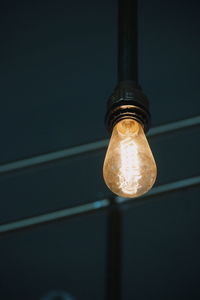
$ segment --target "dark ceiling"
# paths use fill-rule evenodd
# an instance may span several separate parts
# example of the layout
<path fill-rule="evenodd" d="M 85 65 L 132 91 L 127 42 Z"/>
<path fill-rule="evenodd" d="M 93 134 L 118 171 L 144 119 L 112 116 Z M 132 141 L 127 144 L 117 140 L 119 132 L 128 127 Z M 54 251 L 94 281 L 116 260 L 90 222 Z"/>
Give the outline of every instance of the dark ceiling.
<path fill-rule="evenodd" d="M 39 0 L 22 1 L 1 1 L 0 6 L 1 21 L 0 34 L 1 41 L 0 54 L 1 101 L 0 118 L 1 138 L 0 157 L 0 223 L 2 224 L 106 198 L 111 196 L 102 179 L 102 165 L 105 152 L 105 147 L 33 167 L 11 172 L 1 172 L 1 168 L 4 164 L 106 139 L 108 135 L 103 124 L 107 99 L 116 84 L 117 0 L 64 0 L 47 1 Z M 122 205 L 123 219 L 122 300 L 200 299 L 199 279 L 200 275 L 200 242 L 199 196 L 200 185 L 147 197 L 149 201 L 133 202 Z M 103 300 L 105 294 L 106 210 L 50 224 L 29 230 L 10 233 L 0 239 L 0 299 L 5 300 L 67 300 Z M 141 86 L 150 99 L 153 127 L 199 116 L 200 112 L 199 64 L 200 42 L 199 0 L 179 1 L 139 0 L 139 74 Z M 199 176 L 200 131 L 199 122 L 195 125 L 149 137 L 158 167 L 157 186 L 192 178 Z"/>

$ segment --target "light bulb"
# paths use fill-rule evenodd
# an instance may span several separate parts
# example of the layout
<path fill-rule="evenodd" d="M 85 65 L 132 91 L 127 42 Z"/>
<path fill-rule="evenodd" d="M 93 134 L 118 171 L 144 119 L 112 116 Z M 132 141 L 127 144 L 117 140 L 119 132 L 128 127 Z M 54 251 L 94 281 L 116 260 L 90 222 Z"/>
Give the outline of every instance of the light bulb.
<path fill-rule="evenodd" d="M 112 192 L 122 197 L 131 198 L 140 196 L 147 192 L 153 185 L 155 181 L 157 173 L 156 164 L 141 124 L 132 119 L 125 119 L 118 122 L 114 127 L 106 155 L 103 168 L 103 176 L 106 184 Z"/>

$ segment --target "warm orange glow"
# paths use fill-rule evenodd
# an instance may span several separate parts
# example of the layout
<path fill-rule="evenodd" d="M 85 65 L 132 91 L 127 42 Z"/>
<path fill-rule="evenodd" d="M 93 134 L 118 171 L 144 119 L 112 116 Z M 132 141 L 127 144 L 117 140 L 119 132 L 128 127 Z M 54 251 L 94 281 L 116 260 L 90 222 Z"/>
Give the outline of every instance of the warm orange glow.
<path fill-rule="evenodd" d="M 106 184 L 112 192 L 122 197 L 131 198 L 140 196 L 147 192 L 153 185 L 155 181 L 157 173 L 156 165 L 150 148 L 142 127 L 137 121 L 130 119 L 125 119 L 117 123 L 113 129 L 113 131 L 106 155 L 103 168 L 103 175 Z"/>

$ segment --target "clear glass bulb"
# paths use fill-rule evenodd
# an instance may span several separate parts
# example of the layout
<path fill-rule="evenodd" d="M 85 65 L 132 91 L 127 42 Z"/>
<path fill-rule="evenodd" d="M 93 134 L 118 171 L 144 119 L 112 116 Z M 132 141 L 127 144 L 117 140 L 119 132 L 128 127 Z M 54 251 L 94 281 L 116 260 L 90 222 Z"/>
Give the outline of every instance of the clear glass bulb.
<path fill-rule="evenodd" d="M 140 196 L 147 192 L 153 185 L 155 181 L 157 173 L 156 164 L 141 124 L 134 120 L 130 119 L 125 119 L 118 122 L 114 127 L 106 155 L 103 168 L 103 176 L 106 184 L 112 192 L 122 197 L 131 198 Z"/>

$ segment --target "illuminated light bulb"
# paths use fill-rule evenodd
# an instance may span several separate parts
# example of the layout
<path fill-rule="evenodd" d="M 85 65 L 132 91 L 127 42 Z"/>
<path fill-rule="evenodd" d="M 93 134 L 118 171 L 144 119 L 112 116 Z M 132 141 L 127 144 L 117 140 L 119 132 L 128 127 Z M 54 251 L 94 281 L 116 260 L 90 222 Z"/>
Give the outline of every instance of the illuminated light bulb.
<path fill-rule="evenodd" d="M 147 192 L 153 185 L 155 181 L 157 173 L 156 164 L 141 124 L 132 119 L 125 119 L 118 122 L 114 127 L 106 155 L 103 168 L 103 176 L 106 184 L 111 191 L 119 196 L 127 198 L 131 198 L 140 196 Z"/>

